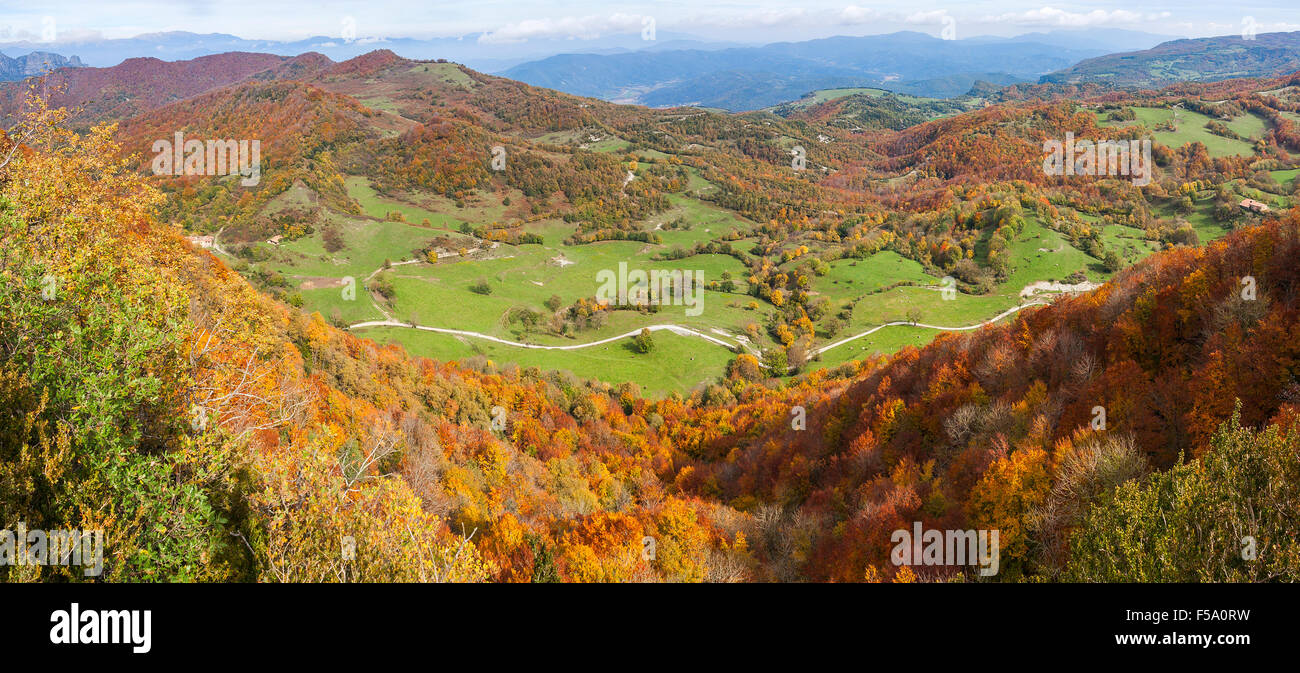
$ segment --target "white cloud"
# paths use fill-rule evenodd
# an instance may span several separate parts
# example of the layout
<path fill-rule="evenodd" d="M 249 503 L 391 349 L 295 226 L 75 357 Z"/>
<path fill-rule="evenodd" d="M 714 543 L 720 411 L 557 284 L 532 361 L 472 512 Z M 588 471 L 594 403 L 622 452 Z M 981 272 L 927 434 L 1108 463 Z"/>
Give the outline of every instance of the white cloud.
<path fill-rule="evenodd" d="M 839 23 L 847 25 L 855 25 L 877 20 L 885 16 L 873 8 L 865 8 L 851 5 L 846 7 L 839 13 Z"/>
<path fill-rule="evenodd" d="M 947 10 L 916 11 L 911 13 L 887 12 L 852 5 L 844 8 L 838 15 L 838 23 L 842 25 L 854 25 L 868 23 L 899 24 L 926 25 L 941 24 L 948 15 Z"/>
<path fill-rule="evenodd" d="M 1170 12 L 1147 14 L 1125 10 L 1114 10 L 1109 12 L 1102 10 L 1095 10 L 1084 13 L 1071 12 L 1051 7 L 1042 8 L 987 17 L 983 20 L 987 22 L 1009 23 L 1019 25 L 1077 27 L 1131 25 L 1156 21 L 1170 17 Z"/>
<path fill-rule="evenodd" d="M 807 14 L 803 8 L 792 8 L 790 9 L 767 9 L 740 13 L 706 20 L 710 24 L 719 26 L 732 27 L 765 26 L 774 26 L 796 22 L 804 20 Z"/>
<path fill-rule="evenodd" d="M 948 14 L 946 10 L 933 10 L 929 11 L 919 11 L 909 15 L 904 18 L 905 22 L 911 24 L 936 24 L 941 23 Z"/>
<path fill-rule="evenodd" d="M 1259 22 L 1256 26 L 1257 32 L 1261 33 L 1274 32 L 1292 32 L 1300 30 L 1300 24 L 1285 22 Z"/>
<path fill-rule="evenodd" d="M 607 16 L 594 15 L 579 17 L 572 16 L 555 19 L 532 19 L 509 24 L 479 37 L 479 43 L 503 43 L 522 42 L 531 39 L 595 39 L 610 33 L 640 32 L 648 16 L 627 14 L 615 14 Z"/>
<path fill-rule="evenodd" d="M 480 36 L 479 41 L 483 43 L 513 43 L 536 39 L 593 39 L 610 34 L 640 33 L 653 16 L 638 14 L 615 14 L 607 16 L 596 15 L 527 20 L 511 23 Z M 673 26 L 689 29 L 704 26 L 733 29 L 756 27 L 775 27 L 804 23 L 814 18 L 803 8 L 764 9 L 728 14 L 703 14 L 684 17 L 671 22 Z"/>
<path fill-rule="evenodd" d="M 18 43 L 56 45 L 64 45 L 72 43 L 95 41 L 104 39 L 104 34 L 97 30 L 73 29 L 64 29 L 60 27 L 53 42 L 45 42 L 43 31 L 39 28 L 32 30 L 10 26 L 0 26 L 0 43 Z"/>

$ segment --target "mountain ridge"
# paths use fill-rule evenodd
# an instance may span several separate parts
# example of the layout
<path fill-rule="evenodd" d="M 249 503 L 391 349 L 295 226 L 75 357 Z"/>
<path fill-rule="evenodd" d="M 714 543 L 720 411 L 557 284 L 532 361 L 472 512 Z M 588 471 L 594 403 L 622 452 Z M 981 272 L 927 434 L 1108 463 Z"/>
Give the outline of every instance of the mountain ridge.
<path fill-rule="evenodd" d="M 65 57 L 57 53 L 41 51 L 34 51 L 22 56 L 12 58 L 0 53 L 0 82 L 9 81 L 19 81 L 34 76 L 38 76 L 60 68 L 82 68 L 87 67 L 77 56 Z"/>
<path fill-rule="evenodd" d="M 500 74 L 535 85 L 602 99 L 624 99 L 656 106 L 689 104 L 738 110 L 756 109 L 792 100 L 802 94 L 832 84 L 836 86 L 910 86 L 908 93 L 948 97 L 966 92 L 977 79 L 988 78 L 987 73 L 999 73 L 1027 80 L 1100 52 L 1027 42 L 973 42 L 940 39 L 921 33 L 906 31 L 877 36 L 839 37 L 710 51 L 663 51 L 613 55 L 561 54 L 507 69 Z M 927 81 L 966 74 L 964 81 L 955 85 L 929 86 Z M 751 84 L 766 80 L 784 83 L 767 92 Z M 749 86 L 745 98 L 735 98 L 729 91 Z"/>
<path fill-rule="evenodd" d="M 1300 70 L 1300 31 L 1288 33 L 1275 33 L 1172 40 L 1146 50 L 1105 55 L 1085 60 L 1068 68 L 1042 77 L 1039 83 L 1072 84 L 1094 82 L 1118 87 L 1151 88 L 1181 82 L 1205 82 L 1246 77 L 1270 77 Z"/>

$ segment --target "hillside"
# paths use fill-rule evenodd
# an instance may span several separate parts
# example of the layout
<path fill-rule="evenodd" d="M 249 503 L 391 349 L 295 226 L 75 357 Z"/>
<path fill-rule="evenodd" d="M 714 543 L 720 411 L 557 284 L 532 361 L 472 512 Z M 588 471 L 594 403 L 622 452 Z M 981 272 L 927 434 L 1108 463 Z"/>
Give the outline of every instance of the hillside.
<path fill-rule="evenodd" d="M 65 144 L 65 153 L 24 152 L 3 172 L 0 339 L 5 416 L 0 434 L 0 515 L 51 528 L 68 525 L 103 528 L 109 541 L 103 578 L 113 581 L 526 581 L 738 578 L 748 556 L 729 509 L 672 497 L 653 476 L 667 464 L 645 406 L 632 392 L 518 368 L 460 367 L 409 358 L 399 349 L 361 340 L 261 295 L 214 256 L 191 248 L 172 227 L 152 221 L 148 211 L 163 196 L 113 157 L 119 153 L 104 132 L 78 137 L 62 129 L 64 114 L 37 107 L 28 119 L 34 145 Z M 1 568 L 7 580 L 81 577 L 58 567 Z M 343 535 L 357 540 L 357 561 L 340 566 L 336 551 Z M 660 540 L 654 564 L 637 556 L 646 533 Z"/>
<path fill-rule="evenodd" d="M 218 176 L 150 176 L 165 196 L 157 216 L 193 236 L 211 236 L 213 252 L 262 292 L 341 328 L 442 361 L 484 361 L 562 371 L 614 385 L 633 383 L 654 397 L 704 390 L 746 352 L 774 372 L 805 373 L 926 343 L 945 331 L 965 331 L 1107 279 L 1152 252 L 1211 241 L 1261 218 L 1236 206 L 1245 197 L 1282 210 L 1294 205 L 1297 97 L 1294 78 L 1185 85 L 1139 96 L 1107 94 L 1079 101 L 1047 96 L 985 106 L 981 99 L 937 100 L 867 89 L 824 90 L 772 110 L 737 115 L 686 109 L 655 110 L 575 97 L 438 61 L 413 61 L 382 50 L 337 65 L 315 54 L 279 61 L 245 78 L 120 119 L 116 136 L 137 169 L 149 173 L 154 141 L 171 138 L 181 120 L 187 137 L 256 138 L 262 143 L 262 180 L 252 187 Z M 1043 174 L 1042 142 L 1065 135 L 1154 139 L 1151 184 L 1140 188 L 1127 179 L 1080 180 Z M 701 274 L 700 307 L 600 304 L 596 276 L 619 267 Z M 114 81 L 138 78 L 140 63 L 128 63 L 93 75 Z M 651 329 L 653 346 L 645 350 L 630 337 Z M 806 153 L 803 171 L 791 162 L 796 147 Z M 89 110 L 119 103 L 90 97 Z M 173 87 L 202 88 L 204 78 Z"/>
<path fill-rule="evenodd" d="M 886 573 L 889 533 L 919 519 L 936 528 L 998 528 L 1003 534 L 1002 572 L 1086 581 L 1239 579 L 1295 573 L 1295 512 L 1297 372 L 1293 336 L 1300 325 L 1293 290 L 1299 280 L 1290 261 L 1300 250 L 1300 212 L 1292 211 L 1285 220 L 1244 230 L 1206 247 L 1155 254 L 1099 289 L 1021 315 L 1011 323 L 967 335 L 944 335 L 925 347 L 851 366 L 844 382 L 811 377 L 805 384 L 738 403 L 667 417 L 669 432 L 690 460 L 680 464 L 675 483 L 689 493 L 715 498 L 745 509 L 764 503 L 783 505 L 783 519 L 800 528 L 814 580 L 856 581 L 873 565 Z M 1251 498 L 1268 514 L 1279 554 L 1271 557 L 1291 570 L 1247 568 L 1221 536 L 1251 511 Z M 1284 429 L 1264 446 L 1247 429 L 1278 422 Z M 1174 482 L 1199 494 L 1182 503 L 1166 490 Z M 807 430 L 791 423 L 791 408 L 806 409 Z M 1254 296 L 1240 291 L 1247 276 L 1264 289 Z M 1155 558 L 1142 552 L 1160 545 L 1170 553 Z M 1132 545 L 1106 548 L 1119 537 Z M 1259 480 L 1262 468 L 1278 481 Z"/>
<path fill-rule="evenodd" d="M 773 113 L 783 117 L 823 121 L 830 126 L 854 131 L 885 130 L 899 131 L 942 117 L 965 112 L 979 103 L 974 99 L 946 100 L 911 96 L 878 89 L 862 88 L 842 88 L 815 91 L 796 101 L 771 108 Z"/>
<path fill-rule="evenodd" d="M 86 68 L 66 69 L 53 73 L 42 80 L 43 89 L 50 92 L 51 105 L 78 109 L 76 121 L 87 124 L 111 120 L 121 120 L 153 109 L 170 102 L 184 99 L 207 91 L 236 83 L 257 74 L 267 77 L 298 76 L 304 67 L 310 69 L 319 65 L 320 55 L 308 54 L 291 58 L 270 55 L 232 52 L 184 61 L 168 62 L 153 58 L 130 59 L 112 68 Z M 17 81 L 0 85 L 0 116 L 13 117 L 20 112 L 27 90 L 26 82 Z M 274 68 L 285 68 L 277 73 Z"/>
<path fill-rule="evenodd" d="M 1263 33 L 1246 37 L 1236 35 L 1208 38 L 1173 40 L 1142 51 L 1106 55 L 1084 60 L 1070 67 L 1041 78 L 1040 82 L 1069 84 L 1096 83 L 1119 87 L 1154 88 L 1180 82 L 1205 82 L 1237 78 L 1272 77 L 1300 70 L 1300 32 L 1286 33 Z"/>
<path fill-rule="evenodd" d="M 952 579 L 952 574 L 890 563 L 890 532 L 914 521 L 941 528 L 998 528 L 1003 536 L 998 580 L 1159 581 L 1262 581 L 1300 578 L 1297 404 L 1300 400 L 1299 209 L 1249 225 L 1205 247 L 1182 246 L 1152 254 L 1096 290 L 1023 311 L 1011 321 L 772 385 L 753 357 L 740 354 L 714 383 L 693 395 L 646 399 L 630 384 L 616 386 L 484 361 L 438 363 L 360 338 L 258 292 L 216 255 L 188 246 L 175 227 L 154 219 L 154 206 L 169 198 L 124 163 L 106 128 L 82 136 L 66 130 L 66 115 L 35 102 L 19 136 L 30 144 L 0 171 L 0 353 L 4 414 L 0 436 L 0 515 L 43 528 L 98 527 L 106 530 L 105 578 L 117 581 L 676 581 Z M 288 81 L 235 87 L 231 99 L 308 106 L 365 113 Z M 63 566 L 0 567 L 4 579 L 80 579 Z M 1268 551 L 1254 564 L 1237 553 L 1243 530 Z M 343 535 L 356 539 L 356 560 L 341 563 L 337 551 Z"/>

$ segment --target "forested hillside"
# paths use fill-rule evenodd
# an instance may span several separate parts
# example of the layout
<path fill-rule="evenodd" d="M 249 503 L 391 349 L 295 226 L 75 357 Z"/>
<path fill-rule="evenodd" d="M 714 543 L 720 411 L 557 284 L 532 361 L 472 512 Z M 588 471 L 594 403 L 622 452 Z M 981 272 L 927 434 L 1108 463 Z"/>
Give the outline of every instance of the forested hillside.
<path fill-rule="evenodd" d="M 990 105 L 824 92 L 788 109 L 733 115 L 690 109 L 655 110 L 572 97 L 447 64 L 377 52 L 336 65 L 321 57 L 208 56 L 223 68 L 141 62 L 73 72 L 3 93 L 18 121 L 0 141 L 0 519 L 43 528 L 104 528 L 107 580 L 391 581 L 892 581 L 980 579 L 953 569 L 892 564 L 890 533 L 919 521 L 932 528 L 1001 530 L 1001 580 L 1258 581 L 1300 578 L 1300 465 L 1298 312 L 1300 76 L 1229 82 L 1066 100 L 1045 88 Z M 592 276 L 626 261 L 649 268 L 704 270 L 706 311 L 598 305 Z M 1064 136 L 1153 140 L 1150 184 L 1114 176 L 1083 180 L 1043 172 L 1043 143 Z M 151 145 L 179 131 L 192 138 L 258 138 L 261 181 L 244 187 L 236 175 L 153 175 Z M 0 567 L 5 580 L 81 579 L 65 567 Z M 1240 542 L 1249 535 L 1261 550 L 1258 563 L 1243 561 Z M 341 559 L 341 539 L 355 539 L 356 560 Z M 168 87 L 146 85 L 165 66 Z"/>
<path fill-rule="evenodd" d="M 1143 51 L 1110 54 L 1087 59 L 1070 67 L 1043 77 L 1040 81 L 1073 84 L 1087 82 L 1119 87 L 1153 88 L 1180 82 L 1207 82 L 1244 77 L 1270 77 L 1295 71 L 1300 65 L 1300 32 L 1255 34 L 1252 18 L 1246 17 L 1241 34 L 1218 37 L 1172 40 Z"/>

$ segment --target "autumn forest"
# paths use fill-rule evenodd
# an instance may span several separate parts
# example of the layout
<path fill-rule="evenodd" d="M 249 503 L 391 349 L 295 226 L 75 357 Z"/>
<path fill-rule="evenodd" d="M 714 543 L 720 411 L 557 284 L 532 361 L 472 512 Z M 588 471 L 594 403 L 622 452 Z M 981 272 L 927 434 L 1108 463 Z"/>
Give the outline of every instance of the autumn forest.
<path fill-rule="evenodd" d="M 0 86 L 0 524 L 104 532 L 101 576 L 67 565 L 0 564 L 0 580 L 11 582 L 1262 582 L 1300 581 L 1300 72 L 1140 87 L 1057 81 L 981 87 L 944 100 L 872 87 L 826 88 L 776 106 L 747 111 L 623 104 L 536 87 L 442 59 L 415 59 L 381 48 L 351 59 L 232 52 L 171 61 L 136 57 L 110 67 L 64 68 Z M 1148 176 L 1044 171 L 1044 144 L 1069 137 L 1145 146 Z M 899 531 L 996 531 L 996 573 L 975 562 L 899 562 Z M 664 272 L 663 301 L 609 300 L 597 279 L 624 269 Z M 234 139 L 229 166 L 213 161 L 212 139 Z M 199 140 L 211 164 L 196 170 L 186 138 Z M 256 173 L 235 167 L 246 151 L 256 157 Z"/>

